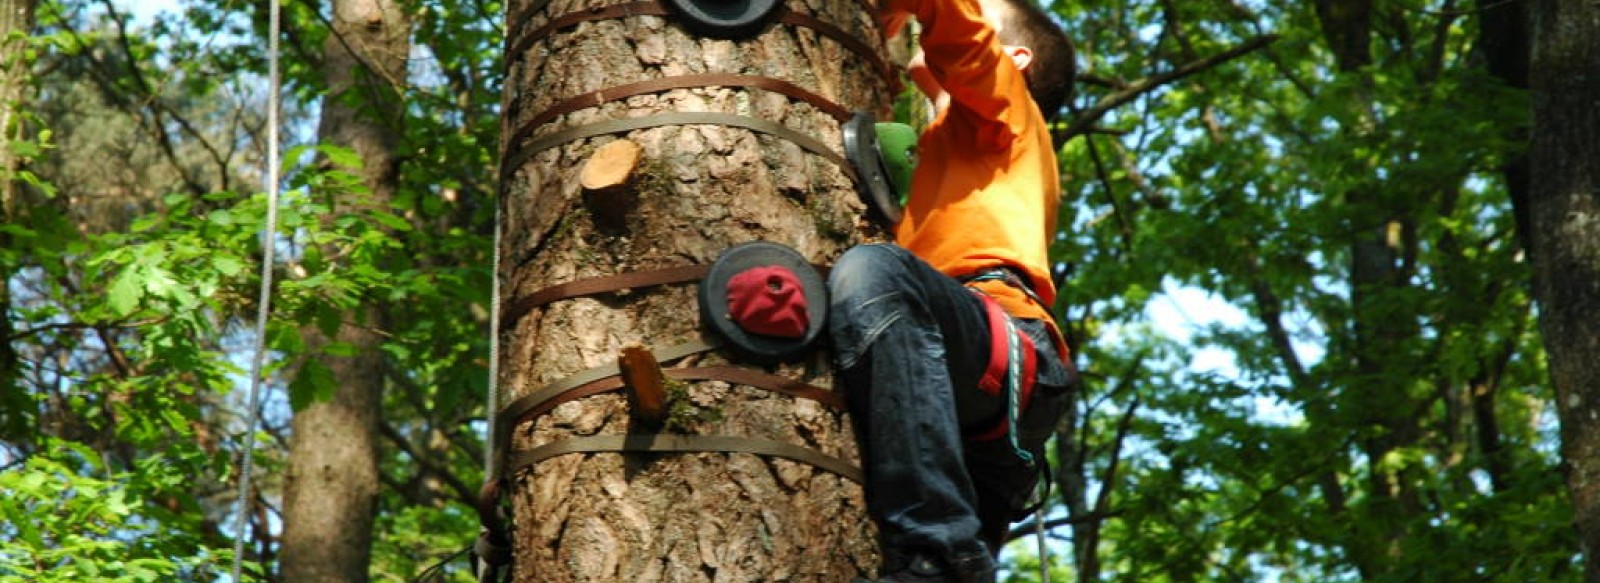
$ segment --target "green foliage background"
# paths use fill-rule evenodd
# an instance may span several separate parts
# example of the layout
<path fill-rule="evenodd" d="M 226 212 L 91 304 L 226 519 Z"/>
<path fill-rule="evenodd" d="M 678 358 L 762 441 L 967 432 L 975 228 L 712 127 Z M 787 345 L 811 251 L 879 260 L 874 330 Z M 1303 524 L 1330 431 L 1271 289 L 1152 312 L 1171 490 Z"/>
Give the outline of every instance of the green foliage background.
<path fill-rule="evenodd" d="M 1054 461 L 1061 481 L 1048 512 L 1051 581 L 1578 581 L 1581 577 L 1555 440 L 1555 422 L 1522 251 L 1501 168 L 1522 152 L 1528 98 L 1485 73 L 1475 10 L 1449 0 L 1395 0 L 1377 3 L 1367 67 L 1342 71 L 1310 2 L 1089 1 L 1050 5 L 1078 44 L 1082 80 L 1062 124 L 1063 207 L 1053 253 L 1064 274 L 1059 311 L 1087 380 L 1074 417 L 1062 427 Z M 25 159 L 0 232 L 7 344 L 0 380 L 0 581 L 214 581 L 232 560 L 236 467 L 261 241 L 265 8 L 218 0 L 184 0 L 165 19 L 130 21 L 127 3 L 63 0 L 43 3 L 25 62 L 33 77 L 7 147 Z M 405 109 L 401 189 L 393 204 L 323 221 L 334 197 L 360 197 L 357 154 L 311 143 L 322 83 L 317 60 L 329 27 L 323 2 L 286 2 L 286 106 L 290 164 L 278 233 L 268 401 L 261 433 L 250 549 L 270 567 L 288 414 L 334 389 L 319 356 L 351 350 L 337 343 L 310 348 L 298 336 L 303 326 L 333 327 L 351 306 L 383 306 L 388 367 L 381 511 L 371 573 L 377 581 L 407 581 L 469 544 L 477 529 L 468 505 L 481 478 L 490 253 L 504 26 L 501 3 L 412 0 L 414 60 Z M 1027 537 L 1008 549 L 1008 581 L 1039 581 L 1036 542 Z M 1217 64 L 1137 90 L 1141 82 L 1267 36 L 1276 40 Z M 1384 280 L 1357 282 L 1357 260 L 1377 249 Z M 459 560 L 440 576 L 470 580 Z"/>

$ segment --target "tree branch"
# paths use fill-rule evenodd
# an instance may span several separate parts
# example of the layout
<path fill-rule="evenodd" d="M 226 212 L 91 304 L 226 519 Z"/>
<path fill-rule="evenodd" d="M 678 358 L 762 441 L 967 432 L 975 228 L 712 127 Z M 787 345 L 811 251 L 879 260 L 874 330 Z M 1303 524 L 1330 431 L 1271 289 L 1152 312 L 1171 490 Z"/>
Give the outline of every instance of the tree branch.
<path fill-rule="evenodd" d="M 1086 513 L 1082 515 L 1046 520 L 1043 524 L 1045 530 L 1049 531 L 1062 526 L 1074 526 L 1087 523 L 1100 521 L 1121 516 L 1124 511 L 1117 510 L 1103 513 L 1097 512 Z M 1009 541 L 1024 537 L 1035 533 L 1038 528 L 1038 520 L 1034 519 L 1022 523 L 1008 531 L 1005 540 Z"/>
<path fill-rule="evenodd" d="M 387 421 L 382 421 L 380 425 L 380 430 L 384 437 L 415 461 L 424 472 L 438 476 L 451 488 L 462 503 L 470 507 L 477 503 L 477 490 L 469 487 L 459 477 L 448 469 L 436 463 L 431 459 L 419 453 L 409 440 Z"/>
<path fill-rule="evenodd" d="M 1126 253 L 1131 253 L 1133 233 L 1128 210 L 1121 203 L 1110 180 L 1106 166 L 1093 139 L 1086 140 L 1086 147 L 1098 178 L 1106 192 L 1109 201 L 1112 207 L 1112 213 L 1117 222 L 1122 251 Z"/>
<path fill-rule="evenodd" d="M 1123 88 L 1102 97 L 1092 106 L 1077 112 L 1072 123 L 1065 132 L 1062 140 L 1069 140 L 1084 133 L 1112 110 L 1126 104 L 1143 95 L 1165 85 L 1216 66 L 1262 48 L 1277 40 L 1277 35 L 1269 34 L 1254 37 L 1226 51 L 1191 62 L 1172 70 L 1154 75 L 1129 83 Z"/>
<path fill-rule="evenodd" d="M 1252 249 L 1246 258 L 1251 280 L 1250 289 L 1260 312 L 1259 318 L 1267 329 L 1268 337 L 1287 371 L 1292 386 L 1300 390 L 1309 386 L 1309 375 L 1293 347 L 1292 339 L 1283 325 L 1283 307 L 1281 299 L 1275 294 L 1261 275 L 1260 259 Z"/>

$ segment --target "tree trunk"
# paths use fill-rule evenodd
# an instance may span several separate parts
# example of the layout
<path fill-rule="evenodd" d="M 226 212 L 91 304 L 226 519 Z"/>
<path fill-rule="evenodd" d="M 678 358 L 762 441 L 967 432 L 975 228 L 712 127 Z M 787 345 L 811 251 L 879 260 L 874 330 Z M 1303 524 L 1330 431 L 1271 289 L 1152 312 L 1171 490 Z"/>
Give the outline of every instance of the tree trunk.
<path fill-rule="evenodd" d="M 0 129 L 0 226 L 17 220 L 16 211 L 17 191 L 21 183 L 14 178 L 21 165 L 8 143 L 24 138 L 22 119 L 18 115 L 22 108 L 29 77 L 25 55 L 26 41 L 34 26 L 35 0 L 0 0 Z M 12 328 L 10 283 L 15 265 L 4 263 L 0 265 L 0 341 L 0 440 L 9 441 L 16 440 L 31 441 L 29 428 L 34 407 L 26 392 L 18 384 L 19 363 L 17 355 L 11 344 Z M 13 244 L 9 233 L 0 232 L 0 249 L 11 249 Z"/>
<path fill-rule="evenodd" d="M 1595 101 L 1600 89 L 1600 6 L 1592 2 L 1542 0 L 1532 3 L 1533 43 L 1531 76 L 1534 116 L 1531 148 L 1530 233 L 1540 327 L 1545 342 L 1561 427 L 1562 454 L 1568 468 L 1567 481 L 1575 510 L 1575 521 L 1585 559 L 1586 581 L 1600 580 L 1600 316 L 1600 188 L 1600 110 Z"/>
<path fill-rule="evenodd" d="M 35 0 L 0 0 L 0 128 L 6 141 L 24 138 L 22 121 L 18 114 L 23 110 L 24 96 L 30 79 L 29 68 L 31 64 L 26 55 L 27 39 L 31 34 L 35 20 Z M 0 184 L 0 221 L 12 220 L 18 185 L 14 178 L 20 162 L 12 147 L 0 147 L 0 177 L 5 178 Z"/>
<path fill-rule="evenodd" d="M 1374 179 L 1331 194 L 1345 198 L 1351 223 L 1350 262 L 1350 302 L 1354 321 L 1352 342 L 1356 379 L 1341 398 L 1361 423 L 1374 429 L 1360 441 L 1368 466 L 1366 491 L 1371 497 L 1352 520 L 1362 525 L 1347 531 L 1344 544 L 1348 557 L 1365 580 L 1389 571 L 1404 550 L 1405 523 L 1420 511 L 1407 481 L 1401 475 L 1404 469 L 1385 469 L 1383 461 L 1390 453 L 1415 442 L 1419 433 L 1413 413 L 1417 407 L 1406 386 L 1416 376 L 1391 364 L 1417 331 L 1410 316 L 1397 314 L 1388 298 L 1409 286 L 1405 262 L 1408 224 L 1414 220 L 1395 202 L 1403 197 L 1383 190 L 1386 185 Z M 1371 0 L 1318 0 L 1315 6 L 1322 32 L 1341 74 L 1353 78 L 1344 131 L 1359 141 L 1381 131 L 1373 111 L 1374 82 L 1371 77 L 1374 4 Z M 1374 161 L 1351 154 L 1349 172 L 1355 176 L 1375 176 Z M 1356 509 L 1343 503 L 1335 504 L 1344 494 L 1331 491 L 1329 508 Z"/>
<path fill-rule="evenodd" d="M 551 20 L 604 2 L 558 0 L 539 10 L 529 0 L 509 3 L 506 96 L 504 101 L 502 290 L 508 303 L 548 286 L 587 277 L 710 262 L 731 245 L 761 239 L 793 246 L 811 262 L 827 262 L 866 237 L 862 205 L 842 167 L 784 138 L 725 125 L 673 125 L 600 135 L 543 148 L 535 141 L 554 132 L 609 120 L 674 111 L 719 112 L 774 122 L 840 151 L 840 122 L 813 106 L 773 91 L 734 86 L 670 89 L 578 109 L 544 123 L 535 116 L 566 98 L 647 79 L 724 72 L 786 80 L 847 108 L 885 115 L 889 96 L 880 75 L 860 56 L 812 28 L 779 21 L 748 41 L 713 40 L 692 36 L 670 16 L 628 14 L 565 27 L 536 42 L 525 40 Z M 878 560 L 859 485 L 831 472 L 799 462 L 742 453 L 594 453 L 562 455 L 506 472 L 513 516 L 516 582 L 649 582 L 796 581 L 836 583 L 871 572 Z M 690 341 L 700 334 L 694 285 L 667 285 L 553 302 L 506 326 L 500 379 L 504 404 L 583 369 L 616 363 L 621 348 L 634 343 L 657 349 Z M 685 397 L 677 399 L 673 432 L 758 438 L 789 443 L 857 463 L 854 438 L 843 414 L 822 404 L 721 381 L 687 383 Z M 579 436 L 652 432 L 630 422 L 626 398 L 614 392 L 563 403 L 545 415 L 515 425 L 509 444 L 514 452 Z M 584 192 L 578 181 L 583 164 L 598 147 L 623 137 L 640 145 L 639 174 L 623 186 Z M 814 0 L 787 4 L 865 41 L 876 55 L 883 51 L 870 15 L 857 3 Z M 827 353 L 820 350 L 802 364 L 778 366 L 771 372 L 821 386 L 832 385 Z M 730 361 L 721 351 L 695 362 L 698 367 Z"/>
<path fill-rule="evenodd" d="M 325 338 L 320 331 L 308 330 L 308 344 L 313 350 L 333 340 L 353 346 L 354 356 L 327 358 L 337 388 L 331 401 L 315 402 L 295 414 L 283 513 L 285 522 L 281 551 L 283 580 L 295 582 L 367 581 L 379 482 L 377 449 L 384 378 L 380 339 L 372 330 L 381 320 L 378 308 L 365 308 L 345 314 L 334 338 Z M 326 45 L 323 63 L 329 90 L 324 98 L 319 131 L 320 143 L 351 148 L 365 164 L 359 172 L 371 196 L 365 204 L 386 206 L 398 182 L 398 153 L 401 86 L 405 79 L 410 29 L 408 18 L 396 0 L 334 0 L 332 33 Z M 352 212 L 353 200 L 337 200 L 333 216 Z"/>

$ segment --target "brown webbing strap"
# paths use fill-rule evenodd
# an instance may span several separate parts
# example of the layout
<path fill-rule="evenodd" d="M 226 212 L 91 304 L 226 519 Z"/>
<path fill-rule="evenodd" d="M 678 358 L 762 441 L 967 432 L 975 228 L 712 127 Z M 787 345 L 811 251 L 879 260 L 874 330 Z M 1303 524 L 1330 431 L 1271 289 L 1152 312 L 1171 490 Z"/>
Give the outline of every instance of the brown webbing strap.
<path fill-rule="evenodd" d="M 633 16 L 651 16 L 668 17 L 672 14 L 667 7 L 655 0 L 636 1 L 578 10 L 552 17 L 547 23 L 517 39 L 510 46 L 507 55 L 512 58 L 525 52 L 538 42 L 546 38 L 557 31 L 583 23 L 618 19 Z"/>
<path fill-rule="evenodd" d="M 688 265 L 682 266 L 626 272 L 612 275 L 584 278 L 550 286 L 515 300 L 504 307 L 501 316 L 503 329 L 509 329 L 530 311 L 555 301 L 608 292 L 701 280 L 709 271 L 710 265 Z"/>
<path fill-rule="evenodd" d="M 742 453 L 791 459 L 820 468 L 860 484 L 864 479 L 861 469 L 841 459 L 807 448 L 777 441 L 739 436 L 709 435 L 636 434 L 632 435 L 604 435 L 571 438 L 542 445 L 529 450 L 514 452 L 508 460 L 508 476 L 552 457 L 576 453 L 649 452 L 698 453 L 707 452 Z"/>
<path fill-rule="evenodd" d="M 550 0 L 534 0 L 521 10 L 513 14 L 508 13 L 506 24 L 508 25 L 506 29 L 509 30 L 511 25 L 515 25 L 526 21 L 543 10 L 549 4 Z"/>
<path fill-rule="evenodd" d="M 709 366 L 701 367 L 663 369 L 667 377 L 679 380 L 711 380 L 722 381 L 759 388 L 799 398 L 811 399 L 836 410 L 845 410 L 846 404 L 842 394 L 801 381 L 753 369 L 734 366 Z"/>
<path fill-rule="evenodd" d="M 539 113 L 523 124 L 509 143 L 520 143 L 535 129 L 562 115 L 630 97 L 675 89 L 709 87 L 749 87 L 776 92 L 808 103 L 842 123 L 851 119 L 853 113 L 840 104 L 786 80 L 769 77 L 723 73 L 707 73 L 664 77 L 609 87 L 578 95 L 561 101 Z"/>
<path fill-rule="evenodd" d="M 519 23 L 531 18 L 549 4 L 550 0 L 534 0 L 515 14 L 508 17 L 508 24 L 515 23 Z M 871 14 L 876 11 L 876 7 L 872 4 L 871 0 L 855 0 L 855 2 L 862 11 L 866 13 Z"/>
<path fill-rule="evenodd" d="M 811 29 L 822 35 L 835 41 L 848 50 L 868 61 L 875 71 L 889 86 L 891 93 L 898 93 L 900 86 L 899 78 L 892 66 L 873 49 L 870 45 L 833 24 L 821 20 L 812 15 L 784 9 L 779 15 L 778 22 Z"/>
<path fill-rule="evenodd" d="M 673 16 L 672 12 L 657 0 L 641 0 L 567 13 L 553 18 L 546 24 L 509 44 L 507 54 L 514 57 L 525 52 L 536 43 L 557 31 L 580 23 L 615 19 L 633 16 Z M 893 87 L 898 86 L 898 80 L 892 67 L 871 46 L 835 25 L 828 23 L 808 14 L 795 12 L 786 8 L 779 8 L 776 20 L 781 23 L 811 29 L 823 36 L 831 39 L 868 62 L 883 79 Z M 530 17 L 535 11 L 527 10 L 518 15 L 524 18 Z"/>
<path fill-rule="evenodd" d="M 624 384 L 615 371 L 615 367 L 610 367 L 612 374 L 603 376 L 596 372 L 609 367 L 597 367 L 576 374 L 546 386 L 509 404 L 497 414 L 497 427 L 506 428 L 502 434 L 494 437 L 501 448 L 508 448 L 510 431 L 522 422 L 536 418 L 564 403 L 622 388 Z M 767 390 L 793 397 L 811 399 L 836 410 L 844 410 L 846 405 L 840 393 L 786 377 L 734 366 L 711 366 L 713 367 L 669 368 L 662 370 L 666 377 L 678 380 L 717 380 Z"/>
<path fill-rule="evenodd" d="M 577 388 L 620 375 L 618 365 L 614 362 L 586 369 L 545 385 L 536 390 L 513 401 L 497 412 L 496 427 L 510 428 L 527 417 L 534 417 L 533 411 L 549 403 L 538 415 L 557 404 L 549 402 Z M 657 362 L 669 362 L 691 355 L 712 351 L 720 345 L 717 341 L 696 340 L 652 351 Z M 611 389 L 620 388 L 621 384 L 619 380 Z"/>
<path fill-rule="evenodd" d="M 742 128 L 772 135 L 785 139 L 834 163 L 854 182 L 858 177 L 853 167 L 843 156 L 816 139 L 776 123 L 752 117 L 732 114 L 707 112 L 667 112 L 647 116 L 609 120 L 567 129 L 537 138 L 521 149 L 502 167 L 502 184 L 507 183 L 510 174 L 521 168 L 534 154 L 549 148 L 579 139 L 654 127 L 684 125 L 717 125 Z"/>

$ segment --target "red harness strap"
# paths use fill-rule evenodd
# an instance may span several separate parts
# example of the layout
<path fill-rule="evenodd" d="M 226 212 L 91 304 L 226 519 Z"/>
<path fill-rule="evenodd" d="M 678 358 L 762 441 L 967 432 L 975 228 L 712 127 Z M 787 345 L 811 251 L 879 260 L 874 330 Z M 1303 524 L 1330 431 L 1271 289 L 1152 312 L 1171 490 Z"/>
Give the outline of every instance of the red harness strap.
<path fill-rule="evenodd" d="M 1010 317 L 992 296 L 973 290 L 984 304 L 989 320 L 990 358 L 984 373 L 979 382 L 978 388 L 988 394 L 1004 399 L 1007 375 L 1011 373 L 1010 336 L 1015 333 L 1019 344 L 1021 361 L 1014 372 L 1022 377 L 1018 381 L 1019 390 L 1017 406 L 1019 410 L 1026 410 L 1031 400 L 1037 368 L 1037 359 L 1033 341 L 1028 336 L 1017 331 L 1009 322 Z M 1008 415 L 1002 414 L 998 423 L 994 427 L 968 438 L 975 441 L 986 441 L 1005 436 L 1010 428 Z"/>

